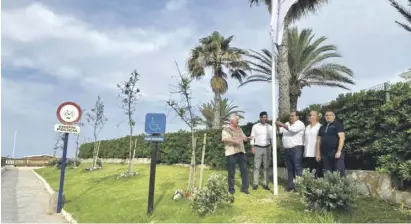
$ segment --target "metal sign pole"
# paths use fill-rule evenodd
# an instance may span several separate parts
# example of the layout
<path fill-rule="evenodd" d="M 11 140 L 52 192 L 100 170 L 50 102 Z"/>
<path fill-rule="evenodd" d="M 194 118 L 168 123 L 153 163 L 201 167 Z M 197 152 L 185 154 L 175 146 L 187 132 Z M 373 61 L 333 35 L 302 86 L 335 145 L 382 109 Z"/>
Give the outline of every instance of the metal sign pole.
<path fill-rule="evenodd" d="M 158 142 L 154 142 L 153 146 L 151 159 L 150 170 L 149 188 L 148 203 L 147 214 L 152 214 L 153 210 L 154 193 L 155 183 L 156 168 L 157 160 Z"/>
<path fill-rule="evenodd" d="M 151 142 L 153 147 L 152 152 L 150 170 L 149 189 L 147 214 L 150 215 L 152 214 L 154 205 L 153 204 L 154 199 L 155 181 L 157 157 L 158 146 L 159 142 L 164 142 L 164 137 L 166 126 L 166 115 L 162 113 L 147 113 L 145 119 L 145 133 L 149 135 L 145 136 L 145 140 Z"/>
<path fill-rule="evenodd" d="M 65 133 L 64 141 L 64 145 L 62 158 L 61 165 L 61 172 L 59 190 L 58 194 L 57 213 L 60 213 L 62 209 L 63 205 L 63 193 L 65 174 L 66 165 L 67 149 L 69 133 Z"/>

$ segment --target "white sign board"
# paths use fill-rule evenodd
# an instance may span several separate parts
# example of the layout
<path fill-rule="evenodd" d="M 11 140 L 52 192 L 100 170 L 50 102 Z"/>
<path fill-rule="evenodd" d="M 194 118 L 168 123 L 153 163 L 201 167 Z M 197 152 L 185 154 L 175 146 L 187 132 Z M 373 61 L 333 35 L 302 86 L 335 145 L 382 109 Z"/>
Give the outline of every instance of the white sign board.
<path fill-rule="evenodd" d="M 66 133 L 79 134 L 80 132 L 80 127 L 75 125 L 70 125 L 56 124 L 54 128 L 55 131 L 57 132 Z"/>

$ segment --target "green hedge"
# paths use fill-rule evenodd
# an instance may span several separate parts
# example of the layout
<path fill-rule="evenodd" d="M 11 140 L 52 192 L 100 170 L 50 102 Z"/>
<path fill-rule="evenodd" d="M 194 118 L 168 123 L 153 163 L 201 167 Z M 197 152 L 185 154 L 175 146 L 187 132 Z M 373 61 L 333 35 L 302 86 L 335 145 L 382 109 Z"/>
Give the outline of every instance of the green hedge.
<path fill-rule="evenodd" d="M 346 138 L 345 149 L 347 153 L 346 162 L 347 169 L 361 169 L 372 170 L 377 168 L 397 176 L 402 180 L 410 180 L 411 161 L 410 151 L 411 119 L 411 89 L 409 84 L 399 83 L 391 86 L 390 93 L 390 101 L 386 102 L 386 91 L 364 91 L 342 95 L 325 107 L 318 105 L 313 105 L 303 110 L 303 121 L 306 121 L 306 116 L 310 110 L 314 109 L 323 112 L 328 107 L 336 110 L 337 118 L 344 124 L 346 131 Z M 180 131 L 165 134 L 166 142 L 160 145 L 159 162 L 168 164 L 183 163 L 190 163 L 191 149 L 191 135 L 187 132 Z M 220 168 L 225 168 L 225 161 L 223 145 L 221 141 L 221 130 L 207 130 L 207 149 L 205 157 L 205 164 Z M 129 137 L 125 137 L 101 142 L 99 158 L 128 158 Z M 151 156 L 150 144 L 143 139 L 143 135 L 132 136 L 138 139 L 136 157 L 147 158 Z M 93 143 L 87 143 L 80 146 L 80 158 L 92 158 Z M 197 142 L 196 158 L 198 164 L 201 159 L 201 153 L 204 131 L 196 132 Z M 278 140 L 278 162 L 280 166 L 284 166 L 280 140 Z M 253 122 L 241 127 L 246 135 L 250 134 Z M 252 154 L 249 154 L 249 165 L 252 161 Z M 250 147 L 248 143 L 245 150 L 250 151 Z"/>
<path fill-rule="evenodd" d="M 189 164 L 191 159 L 191 133 L 183 131 L 171 133 L 166 133 L 165 136 L 166 141 L 159 144 L 160 151 L 158 157 L 158 162 L 169 164 L 184 163 Z M 198 165 L 201 161 L 201 154 L 202 150 L 204 133 L 207 132 L 207 138 L 205 158 L 205 164 L 218 168 L 224 168 L 225 164 L 224 147 L 221 141 L 221 130 L 203 130 L 195 133 L 197 139 L 196 150 L 196 162 Z M 101 141 L 99 154 L 99 158 L 120 158 L 127 159 L 129 155 L 129 137 L 126 137 L 110 140 Z M 150 158 L 152 145 L 144 140 L 144 135 L 138 135 L 133 137 L 133 142 L 136 138 L 137 140 L 136 158 Z M 87 143 L 80 146 L 79 158 L 92 158 L 93 143 Z M 250 135 L 253 122 L 241 127 L 246 135 Z M 245 151 L 250 152 L 250 146 L 247 142 Z M 253 159 L 248 159 L 250 166 Z M 252 154 L 248 153 L 248 157 L 252 157 Z"/>

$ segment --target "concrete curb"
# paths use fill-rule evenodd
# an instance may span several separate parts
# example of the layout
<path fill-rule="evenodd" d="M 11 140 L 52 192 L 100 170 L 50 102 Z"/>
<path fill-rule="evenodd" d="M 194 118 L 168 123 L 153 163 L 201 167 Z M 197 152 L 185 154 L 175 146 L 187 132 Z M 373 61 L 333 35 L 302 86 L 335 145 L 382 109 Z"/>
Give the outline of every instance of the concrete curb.
<path fill-rule="evenodd" d="M 7 168 L 7 166 L 3 166 L 1 169 L 1 173 L 3 173 Z"/>
<path fill-rule="evenodd" d="M 32 170 L 33 174 L 42 182 L 47 191 L 50 195 L 54 193 L 54 191 L 44 178 L 39 175 L 33 168 Z M 63 216 L 69 223 L 75 224 L 79 223 L 72 217 L 72 215 L 63 209 L 62 209 L 61 213 Z"/>

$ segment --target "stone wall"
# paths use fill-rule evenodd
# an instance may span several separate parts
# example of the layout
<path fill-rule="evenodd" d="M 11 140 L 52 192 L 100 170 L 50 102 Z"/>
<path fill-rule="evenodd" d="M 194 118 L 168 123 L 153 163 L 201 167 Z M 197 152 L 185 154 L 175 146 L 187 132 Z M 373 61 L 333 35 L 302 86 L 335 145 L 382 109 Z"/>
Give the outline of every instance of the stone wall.
<path fill-rule="evenodd" d="M 110 158 L 108 159 L 101 159 L 102 163 L 120 164 L 125 163 L 123 164 L 128 164 L 129 160 L 130 159 L 122 159 L 114 158 Z M 136 159 L 132 160 L 132 164 L 149 164 L 151 163 L 151 159 L 149 158 L 134 158 Z M 81 163 L 92 163 L 93 161 L 93 159 L 80 159 Z M 172 165 L 179 166 L 188 167 L 191 165 L 187 164 L 174 164 Z M 204 165 L 204 169 L 209 169 L 210 167 L 206 165 Z M 202 166 L 197 164 L 196 167 L 200 167 Z"/>
<path fill-rule="evenodd" d="M 123 163 L 128 164 L 129 160 L 129 159 L 110 158 L 109 158 L 107 159 L 101 159 L 102 163 L 108 163 L 119 164 Z M 134 158 L 136 159 L 132 160 L 132 164 L 150 164 L 151 160 L 152 159 L 146 158 Z M 83 163 L 92 163 L 93 161 L 93 159 L 81 159 L 79 160 Z"/>
<path fill-rule="evenodd" d="M 386 174 L 379 173 L 375 171 L 355 170 L 348 170 L 346 173 L 347 177 L 353 181 L 357 188 L 360 194 L 373 197 L 381 200 L 388 201 L 393 203 L 406 205 L 406 206 L 411 208 L 411 192 L 403 191 L 398 191 L 393 188 L 392 180 L 390 176 Z M 282 179 L 287 179 L 287 169 L 278 167 L 278 177 Z"/>

